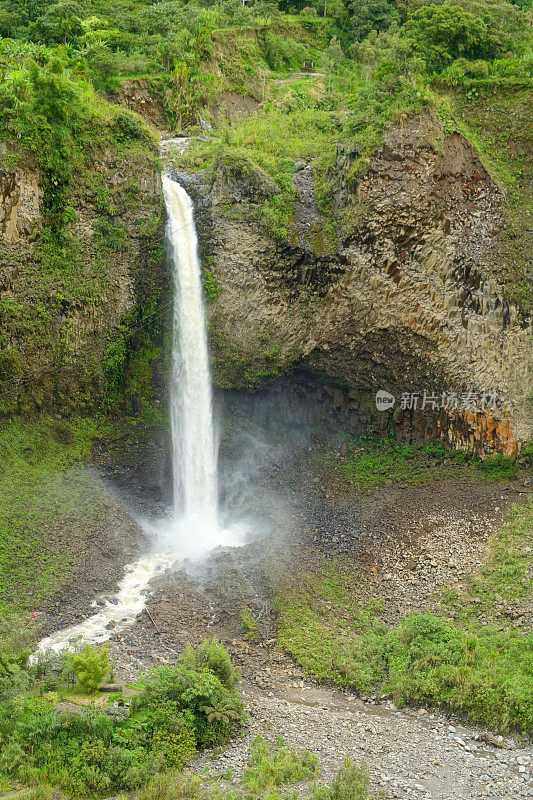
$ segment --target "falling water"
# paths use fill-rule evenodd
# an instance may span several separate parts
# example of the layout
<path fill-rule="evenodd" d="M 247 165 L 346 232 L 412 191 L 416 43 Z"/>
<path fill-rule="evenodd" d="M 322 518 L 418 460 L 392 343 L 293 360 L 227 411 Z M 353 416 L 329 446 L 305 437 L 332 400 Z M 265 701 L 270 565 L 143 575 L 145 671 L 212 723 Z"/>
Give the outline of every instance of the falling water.
<path fill-rule="evenodd" d="M 171 520 L 155 522 L 140 521 L 145 530 L 155 539 L 154 552 L 129 565 L 115 595 L 104 599 L 103 606 L 97 613 L 78 624 L 56 632 L 40 642 L 39 648 L 58 650 L 68 647 L 73 637 L 81 636 L 85 641 L 101 642 L 131 624 L 145 606 L 150 580 L 157 574 L 184 560 L 201 558 L 217 546 L 241 546 L 247 534 L 246 526 L 240 523 L 221 529 L 217 523 L 217 472 L 207 340 L 197 239 L 191 199 L 179 184 L 164 174 L 162 180 L 167 213 L 166 233 L 172 259 L 174 282 L 174 297 L 172 363 L 170 402 L 174 498 Z"/>
<path fill-rule="evenodd" d="M 216 460 L 206 326 L 203 304 L 198 245 L 193 214 L 193 204 L 184 188 L 167 176 L 163 176 L 163 191 L 168 215 L 166 232 L 173 266 L 174 295 L 172 365 L 170 396 L 174 498 L 174 516 L 176 520 L 187 520 L 187 527 L 199 526 L 206 534 L 215 533 L 217 509 Z"/>

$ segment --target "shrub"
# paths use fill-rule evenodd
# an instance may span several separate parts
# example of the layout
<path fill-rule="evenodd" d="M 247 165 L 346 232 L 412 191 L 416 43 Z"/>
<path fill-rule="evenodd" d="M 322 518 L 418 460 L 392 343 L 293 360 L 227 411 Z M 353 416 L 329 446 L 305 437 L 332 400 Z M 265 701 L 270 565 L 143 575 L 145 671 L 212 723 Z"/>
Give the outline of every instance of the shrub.
<path fill-rule="evenodd" d="M 161 753 L 164 757 L 167 766 L 181 769 L 192 759 L 196 752 L 196 741 L 193 731 L 184 726 L 178 733 L 167 729 L 162 728 L 158 729 L 154 735 L 152 742 L 152 748 L 154 752 Z"/>
<path fill-rule="evenodd" d="M 472 633 L 454 627 L 426 612 L 404 620 L 388 634 L 388 659 L 389 675 L 384 688 L 393 693 L 398 703 L 413 702 L 434 705 L 455 710 L 493 727 L 506 730 L 512 725 L 528 730 L 533 730 L 533 688 L 528 677 L 531 671 L 532 635 L 520 638 L 483 627 Z"/>
<path fill-rule="evenodd" d="M 202 278 L 204 290 L 206 295 L 209 300 L 214 300 L 220 293 L 222 288 L 218 282 L 210 269 L 204 268 L 202 274 Z"/>
<path fill-rule="evenodd" d="M 20 744 L 14 740 L 6 744 L 2 749 L 0 753 L 0 770 L 7 775 L 16 775 L 20 767 L 25 763 L 26 755 Z"/>
<path fill-rule="evenodd" d="M 95 233 L 98 243 L 104 248 L 115 252 L 119 252 L 127 250 L 129 245 L 128 240 L 128 231 L 126 225 L 122 222 L 114 222 L 105 218 L 100 218 L 95 225 Z"/>
<path fill-rule="evenodd" d="M 318 760 L 316 755 L 306 750 L 292 750 L 286 745 L 280 736 L 274 746 L 261 737 L 257 737 L 252 744 L 248 765 L 243 775 L 243 785 L 254 794 L 265 789 L 276 787 L 314 778 L 318 773 Z"/>
<path fill-rule="evenodd" d="M 31 652 L 30 645 L 35 635 L 37 627 L 31 617 L 25 615 L 4 611 L 0 625 L 0 701 L 4 701 L 12 698 L 29 688 L 31 680 L 28 668 L 28 659 Z"/>
<path fill-rule="evenodd" d="M 132 112 L 125 109 L 120 109 L 115 115 L 114 126 L 116 137 L 119 141 L 130 139 L 142 139 L 145 134 L 145 130 L 139 118 Z"/>
<path fill-rule="evenodd" d="M 128 716 L 111 714 L 95 709 L 82 713 L 55 711 L 58 695 L 38 696 L 31 694 L 0 705 L 0 773 L 22 780 L 35 780 L 58 786 L 68 794 L 86 797 L 118 790 L 132 791 L 142 787 L 159 772 L 168 768 L 181 769 L 194 755 L 197 748 L 225 742 L 243 721 L 243 708 L 238 696 L 211 671 L 208 664 L 212 664 L 228 685 L 234 686 L 235 674 L 223 647 L 213 639 L 191 653 L 198 666 L 192 666 L 182 658 L 176 665 L 155 670 L 143 680 L 141 693 L 135 697 Z M 93 691 L 109 669 L 106 645 L 100 649 L 87 645 L 81 652 L 66 654 L 84 691 Z M 36 669 L 41 679 L 47 670 L 60 668 L 60 661 L 47 658 Z"/>
<path fill-rule="evenodd" d="M 90 645 L 86 645 L 83 651 L 79 653 L 69 653 L 65 656 L 73 668 L 79 688 L 85 693 L 90 694 L 95 692 L 103 680 L 110 673 L 110 666 L 108 656 L 109 647 L 107 643 L 100 648 Z"/>
<path fill-rule="evenodd" d="M 315 788 L 311 796 L 311 800 L 378 800 L 381 796 L 380 792 L 375 793 L 370 791 L 370 781 L 368 773 L 364 765 L 359 766 L 353 763 L 348 756 L 345 760 L 330 786 Z"/>
<path fill-rule="evenodd" d="M 196 667 L 201 668 L 206 668 L 219 678 L 220 682 L 229 690 L 233 690 L 239 677 L 238 673 L 233 666 L 229 656 L 223 645 L 214 638 L 210 640 L 205 640 L 200 644 L 196 650 L 194 660 Z"/>
<path fill-rule="evenodd" d="M 142 692 L 133 702 L 134 710 L 143 710 L 155 727 L 173 731 L 178 733 L 188 728 L 193 731 L 198 745 L 202 748 L 226 742 L 243 721 L 243 706 L 234 688 L 238 676 L 223 646 L 214 639 L 205 641 L 195 650 L 188 645 L 181 660 L 174 666 L 166 666 L 153 670 L 145 680 Z"/>
<path fill-rule="evenodd" d="M 138 789 L 156 774 L 161 765 L 156 756 L 147 752 L 144 748 L 127 749 L 119 746 L 112 746 L 107 751 L 102 764 L 102 769 L 109 778 L 113 787 L 129 790 Z"/>
<path fill-rule="evenodd" d="M 440 71 L 457 58 L 464 57 L 476 59 L 495 56 L 501 48 L 501 41 L 489 31 L 485 22 L 457 5 L 440 5 L 429 3 L 411 14 L 402 29 L 408 37 L 415 41 L 430 69 Z"/>

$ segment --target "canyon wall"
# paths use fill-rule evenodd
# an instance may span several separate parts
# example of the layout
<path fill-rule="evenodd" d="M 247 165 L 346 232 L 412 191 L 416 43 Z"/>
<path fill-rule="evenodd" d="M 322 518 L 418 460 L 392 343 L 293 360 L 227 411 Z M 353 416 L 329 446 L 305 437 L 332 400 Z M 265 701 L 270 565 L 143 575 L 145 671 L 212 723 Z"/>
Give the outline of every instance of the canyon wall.
<path fill-rule="evenodd" d="M 514 455 L 531 434 L 531 322 L 507 296 L 498 258 L 499 236 L 507 224 L 503 192 L 491 178 L 473 147 L 458 133 L 447 134 L 431 117 L 408 117 L 390 129 L 362 175 L 352 168 L 360 155 L 340 147 L 332 174 L 332 202 L 329 217 L 318 211 L 313 194 L 313 163 L 299 162 L 294 178 L 296 197 L 287 241 L 276 240 L 257 221 L 262 201 L 278 191 L 274 182 L 259 171 L 231 169 L 220 158 L 211 172 L 181 175 L 195 199 L 205 264 L 217 288 L 209 311 L 215 382 L 221 387 L 254 389 L 295 368 L 303 368 L 354 391 L 369 394 L 381 389 L 393 394 L 397 402 L 388 412 L 391 422 L 402 428 L 419 418 L 424 391 L 438 398 L 436 409 L 418 426 L 450 441 L 455 447 Z M 411 394 L 418 395 L 418 410 L 412 408 Z M 439 409 L 443 391 L 448 408 Z"/>
<path fill-rule="evenodd" d="M 17 153 L 17 167 L 11 167 L 10 151 L 4 146 L 0 166 L 0 411 L 4 413 L 51 411 L 64 412 L 86 410 L 105 404 L 118 405 L 125 388 L 124 370 L 133 362 L 133 338 L 145 335 L 154 319 L 145 320 L 148 314 L 159 316 L 158 303 L 166 280 L 162 262 L 161 238 L 163 213 L 157 151 L 154 145 L 118 153 L 118 147 L 101 152 L 92 170 L 79 171 L 69 188 L 70 222 L 60 236 L 54 234 L 44 192 L 45 178 L 29 157 Z M 144 363 L 138 365 L 133 394 L 151 393 L 150 353 Z M 151 361 L 160 354 L 153 352 Z"/>
<path fill-rule="evenodd" d="M 297 369 L 337 386 L 344 403 L 374 414 L 380 427 L 424 438 L 443 438 L 457 448 L 514 455 L 531 436 L 531 321 L 508 293 L 500 236 L 508 227 L 504 193 L 485 169 L 475 149 L 458 133 L 448 133 L 429 116 L 407 117 L 391 127 L 363 170 L 359 165 L 359 153 L 339 144 L 335 166 L 331 167 L 328 213 L 316 206 L 313 162 L 297 162 L 293 180 L 295 198 L 287 236 L 280 240 L 261 221 L 261 205 L 279 191 L 275 181 L 259 170 L 242 169 L 220 157 L 209 170 L 177 171 L 195 201 L 207 293 L 214 382 L 223 389 L 257 389 Z M 6 147 L 0 165 L 0 396 L 2 412 L 78 411 L 107 405 L 137 413 L 161 404 L 165 381 L 162 361 L 169 279 L 162 260 L 162 210 L 159 168 L 154 145 L 124 152 L 112 148 L 102 152 L 90 175 L 76 176 L 71 194 L 74 217 L 69 226 L 72 244 L 58 261 L 46 245 L 46 211 L 43 198 L 43 176 L 31 161 L 13 168 Z M 369 400 L 380 389 L 394 396 L 395 404 L 380 413 Z"/>

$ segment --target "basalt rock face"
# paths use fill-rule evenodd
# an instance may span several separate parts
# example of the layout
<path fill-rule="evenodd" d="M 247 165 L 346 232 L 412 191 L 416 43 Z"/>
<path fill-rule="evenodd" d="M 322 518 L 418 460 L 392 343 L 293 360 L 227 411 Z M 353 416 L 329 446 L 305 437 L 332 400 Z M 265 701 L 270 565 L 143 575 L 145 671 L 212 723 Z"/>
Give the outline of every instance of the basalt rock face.
<path fill-rule="evenodd" d="M 63 250 L 49 239 L 51 227 L 45 199 L 45 178 L 30 158 L 16 152 L 17 168 L 9 167 L 10 158 L 0 158 L 0 414 L 23 412 L 69 412 L 92 408 L 103 401 L 106 380 L 115 394 L 120 388 L 121 374 L 131 354 L 134 330 L 140 310 L 160 289 L 165 276 L 157 249 L 163 221 L 160 178 L 154 145 L 119 155 L 111 149 L 101 153 L 93 172 L 76 175 L 69 190 L 73 218 L 63 234 L 67 242 Z"/>
<path fill-rule="evenodd" d="M 313 164 L 298 164 L 294 182 L 296 197 L 290 234 L 284 242 L 274 239 L 257 220 L 262 200 L 276 191 L 268 176 L 236 174 L 220 163 L 208 180 L 197 175 L 181 176 L 196 199 L 198 228 L 205 261 L 220 290 L 209 308 L 215 382 L 222 387 L 255 388 L 294 368 L 303 368 L 362 394 L 382 389 L 396 396 L 396 405 L 388 411 L 391 423 L 403 429 L 418 418 L 424 390 L 441 401 L 442 392 L 458 394 L 446 399 L 447 409 L 425 410 L 424 433 L 447 437 L 455 447 L 514 454 L 532 433 L 527 399 L 531 392 L 531 325 L 507 299 L 492 257 L 497 235 L 506 224 L 503 194 L 484 168 L 475 150 L 458 134 L 446 135 L 430 117 L 413 117 L 391 128 L 362 176 L 352 169 L 359 154 L 340 149 L 333 173 L 333 209 L 330 220 L 323 220 L 314 201 L 312 189 Z M 403 394 L 419 393 L 418 410 L 401 407 Z"/>

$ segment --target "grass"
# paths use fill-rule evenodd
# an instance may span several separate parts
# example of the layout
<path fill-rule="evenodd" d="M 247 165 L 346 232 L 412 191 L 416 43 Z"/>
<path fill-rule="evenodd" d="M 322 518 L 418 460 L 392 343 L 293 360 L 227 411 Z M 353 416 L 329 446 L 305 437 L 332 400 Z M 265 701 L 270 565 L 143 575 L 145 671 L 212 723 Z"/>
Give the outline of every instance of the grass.
<path fill-rule="evenodd" d="M 292 209 L 295 195 L 292 177 L 297 159 L 308 160 L 318 158 L 325 163 L 331 163 L 335 153 L 336 125 L 329 112 L 316 108 L 316 100 L 311 107 L 290 111 L 268 103 L 263 110 L 248 117 L 221 126 L 208 141 L 195 140 L 182 157 L 182 163 L 191 168 L 198 159 L 202 159 L 202 169 L 210 168 L 219 179 L 228 180 L 235 178 L 244 180 L 248 186 L 253 205 L 257 205 L 258 220 L 264 224 L 279 238 L 290 237 Z"/>
<path fill-rule="evenodd" d="M 359 437 L 342 436 L 336 451 L 323 453 L 323 465 L 329 473 L 328 477 L 340 491 L 355 489 L 369 490 L 385 484 L 400 481 L 415 485 L 428 483 L 448 478 L 473 481 L 503 481 L 515 477 L 518 467 L 515 461 L 499 454 L 482 460 L 468 455 L 462 450 L 452 451 L 439 444 L 411 445 L 402 443 L 387 437 L 378 438 L 370 434 Z"/>
<path fill-rule="evenodd" d="M 80 531 L 89 530 L 102 498 L 97 482 L 80 467 L 90 454 L 92 437 L 109 430 L 105 423 L 89 419 L 58 420 L 54 418 L 45 418 L 39 421 L 27 422 L 16 419 L 3 423 L 0 434 L 0 607 L 35 608 L 66 582 L 78 563 L 77 545 Z"/>
<path fill-rule="evenodd" d="M 366 692 L 378 687 L 381 692 L 392 694 L 399 704 L 413 703 L 449 709 L 500 731 L 516 729 L 533 733 L 533 683 L 532 679 L 533 635 L 523 633 L 502 616 L 487 622 L 484 610 L 493 608 L 498 598 L 517 598 L 529 602 L 532 596 L 532 581 L 527 576 L 527 555 L 531 548 L 533 520 L 533 503 L 531 499 L 524 506 L 514 506 L 506 523 L 491 543 L 485 567 L 469 584 L 461 597 L 444 592 L 439 609 L 406 617 L 390 629 L 381 619 L 381 601 L 376 600 L 362 608 L 357 600 L 357 574 L 323 563 L 310 573 L 301 576 L 298 587 L 279 592 L 276 602 L 278 617 L 278 638 L 280 645 L 299 662 L 307 673 L 328 682 Z M 449 618 L 451 606 L 462 611 L 452 623 Z"/>
<path fill-rule="evenodd" d="M 533 201 L 531 182 L 527 176 L 531 168 L 531 160 L 527 143 L 531 140 L 532 131 L 531 116 L 528 112 L 530 87 L 497 88 L 481 85 L 471 90 L 464 88 L 454 92 L 452 102 L 454 116 L 461 131 L 477 150 L 485 167 L 502 188 L 505 194 L 505 207 L 508 225 L 499 235 L 489 266 L 504 283 L 508 294 L 525 314 L 531 311 L 533 300 L 530 251 L 528 239 Z"/>
<path fill-rule="evenodd" d="M 318 775 L 318 761 L 315 755 L 307 751 L 291 750 L 280 738 L 274 746 L 258 736 L 252 745 L 248 762 L 243 775 L 242 786 L 228 774 L 221 780 L 207 778 L 197 775 L 170 773 L 157 776 L 138 793 L 138 800 L 223 800 L 251 800 L 258 797 L 267 800 L 296 800 L 300 798 L 308 800 L 380 800 L 384 794 L 372 791 L 366 765 L 356 765 L 347 757 L 331 784 L 322 786 L 313 785 L 307 788 L 290 789 L 291 785 L 304 780 L 309 781 Z"/>
<path fill-rule="evenodd" d="M 448 615 L 453 612 L 455 622 L 467 627 L 476 626 L 480 616 L 492 624 L 505 627 L 509 627 L 509 617 L 505 614 L 506 603 L 526 601 L 533 595 L 533 578 L 528 569 L 531 558 L 533 533 L 533 512 L 530 504 L 525 507 L 515 505 L 510 511 L 507 520 L 498 533 L 490 542 L 487 560 L 480 572 L 468 579 L 466 590 L 461 593 L 453 592 L 444 592 L 440 600 L 444 612 Z"/>
<path fill-rule="evenodd" d="M 245 608 L 240 611 L 241 623 L 241 629 L 248 641 L 255 641 L 258 631 L 258 621 L 249 608 Z"/>
<path fill-rule="evenodd" d="M 262 108 L 252 115 L 218 123 L 207 138 L 194 140 L 181 157 L 181 164 L 188 169 L 208 170 L 212 180 L 228 180 L 233 178 L 248 184 L 246 218 L 252 213 L 277 239 L 293 241 L 292 213 L 296 196 L 293 178 L 296 160 L 313 163 L 315 199 L 324 219 L 314 235 L 316 242 L 314 249 L 319 257 L 334 251 L 336 238 L 360 212 L 358 205 L 333 213 L 331 208 L 332 170 L 336 162 L 338 142 L 343 142 L 360 153 L 348 177 L 351 181 L 366 168 L 370 154 L 381 141 L 383 132 L 391 122 L 405 114 L 419 110 L 435 101 L 434 93 L 417 91 L 408 83 L 400 83 L 390 92 L 366 81 L 355 69 L 345 71 L 335 78 L 334 85 L 326 91 L 323 76 L 306 79 L 278 78 L 271 74 L 265 86 L 266 96 Z M 232 207 L 229 213 L 235 215 L 239 210 Z"/>
<path fill-rule="evenodd" d="M 243 775 L 243 783 L 246 789 L 254 795 L 265 790 L 313 779 L 318 773 L 318 757 L 307 750 L 292 750 L 279 738 L 275 746 L 257 736 L 252 745 L 248 765 Z"/>

